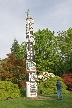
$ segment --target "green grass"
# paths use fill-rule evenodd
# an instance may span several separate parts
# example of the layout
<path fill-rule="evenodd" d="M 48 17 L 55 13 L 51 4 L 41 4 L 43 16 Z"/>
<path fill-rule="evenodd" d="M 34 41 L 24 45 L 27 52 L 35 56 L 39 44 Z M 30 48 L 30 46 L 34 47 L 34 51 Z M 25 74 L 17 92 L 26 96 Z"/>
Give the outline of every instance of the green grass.
<path fill-rule="evenodd" d="M 63 100 L 57 100 L 56 98 L 56 94 L 51 96 L 49 95 L 46 100 L 38 100 L 26 98 L 21 98 L 23 97 L 13 99 L 0 101 L 0 108 L 72 108 L 72 93 L 68 94 L 64 94 L 63 97 L 64 97 Z"/>

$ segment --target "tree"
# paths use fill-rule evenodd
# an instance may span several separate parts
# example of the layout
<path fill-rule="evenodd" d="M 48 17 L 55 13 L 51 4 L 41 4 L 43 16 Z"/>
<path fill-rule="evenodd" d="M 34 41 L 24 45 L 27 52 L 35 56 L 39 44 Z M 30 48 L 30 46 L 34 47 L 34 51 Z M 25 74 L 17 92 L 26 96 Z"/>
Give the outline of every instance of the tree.
<path fill-rule="evenodd" d="M 61 67 L 62 73 L 70 73 L 72 70 L 72 28 L 70 28 L 66 31 L 63 31 L 58 33 L 57 39 L 57 43 L 59 47 L 59 53 L 61 57 L 61 63 L 62 69 Z"/>
<path fill-rule="evenodd" d="M 12 54 L 17 58 L 19 59 L 20 53 L 20 45 L 19 45 L 17 40 L 15 38 L 14 41 L 12 45 L 11 51 L 11 55 Z"/>
<path fill-rule="evenodd" d="M 47 28 L 42 30 L 37 30 L 39 31 L 34 34 L 35 36 L 35 53 L 36 51 L 35 59 L 37 66 L 37 70 L 38 74 L 40 71 L 44 71 L 53 72 L 55 74 L 57 73 L 54 71 L 58 71 L 59 63 L 60 59 L 60 55 L 59 57 L 57 46 L 56 39 L 53 32 L 52 32 Z"/>
<path fill-rule="evenodd" d="M 20 46 L 18 42 L 15 38 L 14 41 L 12 45 L 11 51 L 11 55 L 12 53 L 16 58 L 21 60 L 21 59 L 25 60 L 26 58 L 26 46 L 25 42 L 22 42 Z"/>
<path fill-rule="evenodd" d="M 26 43 L 24 42 L 22 42 L 20 46 L 20 59 L 26 60 Z"/>
<path fill-rule="evenodd" d="M 25 60 L 18 60 L 14 55 L 8 54 L 7 53 L 8 58 L 6 58 L 3 60 L 4 62 L 3 61 L 1 65 L 2 67 L 0 69 L 1 76 L 1 80 L 6 81 L 4 80 L 8 81 L 12 81 L 14 83 L 18 83 L 20 81 L 25 79 L 25 74 L 26 64 Z"/>

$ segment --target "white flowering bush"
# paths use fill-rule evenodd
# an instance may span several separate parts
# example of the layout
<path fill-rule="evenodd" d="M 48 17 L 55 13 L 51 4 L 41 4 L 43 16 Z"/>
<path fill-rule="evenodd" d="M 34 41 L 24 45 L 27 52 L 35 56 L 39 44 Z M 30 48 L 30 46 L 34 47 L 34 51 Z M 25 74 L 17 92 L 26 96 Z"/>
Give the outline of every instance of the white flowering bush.
<path fill-rule="evenodd" d="M 58 76 L 55 76 L 53 73 L 43 72 L 42 73 L 38 75 L 38 94 L 45 95 L 52 94 L 56 93 L 57 89 L 56 88 L 56 83 L 59 78 L 62 82 L 62 87 L 63 93 L 68 93 L 67 89 L 66 91 L 67 87 L 64 83 L 62 78 Z"/>
<path fill-rule="evenodd" d="M 38 94 L 40 95 L 41 94 L 42 95 L 55 94 L 57 93 L 56 83 L 59 78 L 62 83 L 62 92 L 64 93 L 68 93 L 70 92 L 66 90 L 67 88 L 67 87 L 63 81 L 63 79 L 61 77 L 57 76 L 53 77 L 49 77 L 47 80 L 43 81 L 40 81 L 38 84 Z"/>
<path fill-rule="evenodd" d="M 38 76 L 38 81 L 44 81 L 52 77 L 56 77 L 55 76 L 53 73 L 43 72 L 39 75 Z"/>

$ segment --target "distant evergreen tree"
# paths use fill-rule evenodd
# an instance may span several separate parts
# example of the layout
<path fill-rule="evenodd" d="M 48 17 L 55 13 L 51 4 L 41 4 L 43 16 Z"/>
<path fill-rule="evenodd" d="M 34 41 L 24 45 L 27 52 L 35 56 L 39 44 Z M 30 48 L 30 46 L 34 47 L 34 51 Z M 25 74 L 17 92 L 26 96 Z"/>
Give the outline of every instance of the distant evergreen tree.
<path fill-rule="evenodd" d="M 22 44 L 20 46 L 17 40 L 16 39 L 15 37 L 13 44 L 12 43 L 11 54 L 12 54 L 18 59 L 24 59 L 25 61 L 26 57 L 26 47 L 25 42 L 22 42 Z"/>
<path fill-rule="evenodd" d="M 19 45 L 17 40 L 16 39 L 15 37 L 13 44 L 12 43 L 11 54 L 12 54 L 17 58 L 19 59 L 20 53 L 20 45 Z"/>

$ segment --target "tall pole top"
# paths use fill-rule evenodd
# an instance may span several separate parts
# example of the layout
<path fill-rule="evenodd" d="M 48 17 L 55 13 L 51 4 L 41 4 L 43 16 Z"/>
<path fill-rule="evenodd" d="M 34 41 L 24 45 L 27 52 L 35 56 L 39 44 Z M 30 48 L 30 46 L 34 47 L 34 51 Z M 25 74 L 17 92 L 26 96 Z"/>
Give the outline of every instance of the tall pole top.
<path fill-rule="evenodd" d="M 27 14 L 27 18 L 29 16 L 29 12 L 30 12 L 28 8 L 27 12 L 24 12 Z"/>

